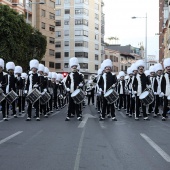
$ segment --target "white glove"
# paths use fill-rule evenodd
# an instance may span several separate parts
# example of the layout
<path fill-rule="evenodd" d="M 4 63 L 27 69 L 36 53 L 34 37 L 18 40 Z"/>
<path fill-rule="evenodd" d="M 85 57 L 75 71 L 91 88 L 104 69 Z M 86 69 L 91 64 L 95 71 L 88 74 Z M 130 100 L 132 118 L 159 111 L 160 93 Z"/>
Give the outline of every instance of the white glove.
<path fill-rule="evenodd" d="M 37 88 L 39 86 L 36 84 L 32 87 Z"/>
<path fill-rule="evenodd" d="M 70 90 L 69 88 L 66 89 L 68 93 Z"/>
<path fill-rule="evenodd" d="M 103 91 L 100 87 L 99 90 L 99 92 L 102 92 Z"/>
<path fill-rule="evenodd" d="M 115 87 L 117 85 L 113 84 L 112 87 Z"/>
<path fill-rule="evenodd" d="M 45 92 L 47 92 L 47 89 L 42 90 Z"/>
<path fill-rule="evenodd" d="M 150 88 L 151 88 L 151 85 L 148 85 L 145 87 Z"/>
<path fill-rule="evenodd" d="M 159 97 L 163 97 L 165 95 L 162 91 L 159 96 Z"/>
<path fill-rule="evenodd" d="M 18 81 L 20 80 L 20 77 L 17 77 Z"/>
<path fill-rule="evenodd" d="M 81 83 L 80 82 L 79 87 L 82 87 L 84 85 Z"/>
<path fill-rule="evenodd" d="M 129 89 L 129 94 L 131 94 L 131 91 Z"/>
<path fill-rule="evenodd" d="M 25 90 L 24 93 L 27 94 L 27 90 Z"/>
<path fill-rule="evenodd" d="M 157 95 L 157 92 L 154 92 L 154 95 Z"/>
<path fill-rule="evenodd" d="M 2 84 L 0 82 L 0 87 L 2 87 Z"/>
<path fill-rule="evenodd" d="M 137 94 L 137 92 L 135 91 L 133 91 L 133 94 Z"/>

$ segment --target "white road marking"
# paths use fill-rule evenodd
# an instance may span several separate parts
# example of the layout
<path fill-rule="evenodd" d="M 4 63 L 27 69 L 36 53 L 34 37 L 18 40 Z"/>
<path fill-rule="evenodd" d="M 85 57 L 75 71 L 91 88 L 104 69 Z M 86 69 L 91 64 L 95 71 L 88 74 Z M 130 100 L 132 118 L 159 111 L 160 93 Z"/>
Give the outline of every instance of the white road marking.
<path fill-rule="evenodd" d="M 170 156 L 164 151 L 153 141 L 146 135 L 142 133 L 140 134 L 150 145 L 151 146 L 164 158 L 167 162 L 170 162 Z"/>
<path fill-rule="evenodd" d="M 100 126 L 102 129 L 106 129 L 105 125 L 104 127 L 104 122 L 99 121 Z"/>
<path fill-rule="evenodd" d="M 52 117 L 59 113 L 61 111 L 58 111 L 54 113 L 49 116 Z"/>
<path fill-rule="evenodd" d="M 2 140 L 0 140 L 0 144 L 2 144 L 13 138 L 18 135 L 22 133 L 24 131 L 19 131 L 15 133 Z"/>
<path fill-rule="evenodd" d="M 79 125 L 78 128 L 84 128 L 85 124 L 86 125 L 88 118 L 96 118 L 90 114 L 83 114 L 83 119 Z"/>
<path fill-rule="evenodd" d="M 121 114 L 123 118 L 127 118 L 126 117 L 121 111 L 119 113 Z"/>
<path fill-rule="evenodd" d="M 74 170 L 79 170 L 80 158 L 82 149 L 83 141 L 85 133 L 85 128 L 83 128 L 83 129 L 80 140 L 77 153 L 76 156 L 75 165 L 74 166 Z"/>

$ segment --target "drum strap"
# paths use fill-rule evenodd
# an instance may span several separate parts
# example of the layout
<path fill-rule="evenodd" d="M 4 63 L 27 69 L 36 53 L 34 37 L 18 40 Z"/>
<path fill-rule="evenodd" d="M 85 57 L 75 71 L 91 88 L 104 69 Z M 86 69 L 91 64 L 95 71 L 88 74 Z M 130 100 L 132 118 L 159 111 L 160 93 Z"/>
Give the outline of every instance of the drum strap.
<path fill-rule="evenodd" d="M 6 87 L 6 93 L 9 93 L 9 81 L 10 75 L 8 73 L 8 85 Z"/>

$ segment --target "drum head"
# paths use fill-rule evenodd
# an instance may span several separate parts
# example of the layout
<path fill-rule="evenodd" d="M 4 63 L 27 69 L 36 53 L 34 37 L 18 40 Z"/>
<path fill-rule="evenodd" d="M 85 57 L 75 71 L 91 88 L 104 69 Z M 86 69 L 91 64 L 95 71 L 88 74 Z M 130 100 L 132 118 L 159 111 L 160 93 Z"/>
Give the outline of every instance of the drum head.
<path fill-rule="evenodd" d="M 71 97 L 73 97 L 77 95 L 80 91 L 80 89 L 76 89 L 71 95 Z"/>
<path fill-rule="evenodd" d="M 105 97 L 109 96 L 113 91 L 113 89 L 111 89 L 107 91 L 104 96 Z"/>
<path fill-rule="evenodd" d="M 146 98 L 146 95 L 147 97 L 149 93 L 150 92 L 146 91 L 142 93 L 139 97 L 140 100 Z"/>

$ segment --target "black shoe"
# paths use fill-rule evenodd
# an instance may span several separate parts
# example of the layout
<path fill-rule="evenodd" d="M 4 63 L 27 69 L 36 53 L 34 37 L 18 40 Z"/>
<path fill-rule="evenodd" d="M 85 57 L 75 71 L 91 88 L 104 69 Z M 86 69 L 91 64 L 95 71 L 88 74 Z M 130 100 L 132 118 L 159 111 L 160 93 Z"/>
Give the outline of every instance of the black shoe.
<path fill-rule="evenodd" d="M 27 117 L 26 121 L 31 121 L 31 118 L 29 117 Z"/>
<path fill-rule="evenodd" d="M 36 121 L 40 121 L 40 118 L 38 117 L 36 117 Z"/>
<path fill-rule="evenodd" d="M 117 121 L 116 117 L 112 117 L 112 121 Z"/>
<path fill-rule="evenodd" d="M 15 117 L 13 118 L 17 118 L 17 115 L 16 114 L 12 115 Z"/>
<path fill-rule="evenodd" d="M 105 119 L 106 118 L 100 117 L 99 121 L 104 121 Z"/>
<path fill-rule="evenodd" d="M 68 117 L 66 117 L 65 121 L 70 121 L 70 118 Z"/>
<path fill-rule="evenodd" d="M 82 121 L 82 118 L 80 117 L 77 118 L 78 121 Z"/>

